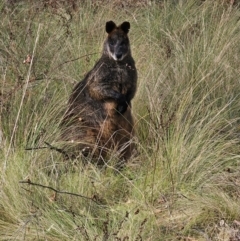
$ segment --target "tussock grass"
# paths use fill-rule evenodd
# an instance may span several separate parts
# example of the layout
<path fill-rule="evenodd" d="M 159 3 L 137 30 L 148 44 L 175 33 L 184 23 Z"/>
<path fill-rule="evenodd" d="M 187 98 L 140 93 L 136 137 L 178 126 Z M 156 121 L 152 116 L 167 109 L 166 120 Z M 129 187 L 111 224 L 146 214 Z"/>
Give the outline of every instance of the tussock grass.
<path fill-rule="evenodd" d="M 0 202 L 0 240 L 224 240 L 237 239 L 240 228 L 238 224 L 240 214 L 239 201 L 239 105 L 240 101 L 239 90 L 239 37 L 240 13 L 238 7 L 221 1 L 193 1 L 154 2 L 134 8 L 132 4 L 122 7 L 117 3 L 105 3 L 100 6 L 95 2 L 79 3 L 77 10 L 71 10 L 64 5 L 56 7 L 45 7 L 40 3 L 31 5 L 28 1 L 12 5 L 0 4 L 2 19 L 1 25 L 0 56 L 1 77 L 0 82 L 0 154 L 1 173 Z M 93 65 L 100 55 L 105 35 L 104 28 L 105 22 L 111 19 L 120 22 L 126 20 L 131 22 L 130 40 L 139 75 L 138 90 L 133 104 L 136 126 L 138 154 L 121 171 L 115 168 L 116 158 L 113 154 L 103 168 L 80 160 L 65 160 L 61 154 L 49 148 L 26 150 L 24 149 L 46 147 L 46 142 L 57 146 L 60 121 L 64 112 L 68 97 L 73 87 Z M 27 55 L 33 55 L 31 64 L 23 63 Z"/>

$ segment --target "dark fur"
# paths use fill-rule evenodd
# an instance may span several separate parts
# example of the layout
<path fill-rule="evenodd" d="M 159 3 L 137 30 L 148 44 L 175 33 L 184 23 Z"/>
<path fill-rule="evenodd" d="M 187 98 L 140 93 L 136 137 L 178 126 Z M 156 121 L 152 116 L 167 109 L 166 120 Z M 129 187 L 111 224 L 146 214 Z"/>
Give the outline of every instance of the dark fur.
<path fill-rule="evenodd" d="M 88 72 L 84 79 L 76 85 L 70 97 L 67 110 L 62 123 L 63 127 L 62 139 L 66 141 L 71 141 L 77 144 L 79 151 L 84 149 L 98 157 L 105 157 L 108 151 L 112 149 L 119 151 L 123 159 L 129 159 L 134 145 L 130 143 L 134 133 L 133 126 L 134 125 L 131 110 L 131 101 L 134 96 L 136 91 L 137 73 L 134 60 L 131 55 L 130 45 L 127 33 L 130 28 L 130 22 L 123 22 L 120 26 L 116 26 L 114 22 L 110 21 L 106 23 L 106 31 L 108 35 L 105 41 L 102 55 L 90 72 Z"/>

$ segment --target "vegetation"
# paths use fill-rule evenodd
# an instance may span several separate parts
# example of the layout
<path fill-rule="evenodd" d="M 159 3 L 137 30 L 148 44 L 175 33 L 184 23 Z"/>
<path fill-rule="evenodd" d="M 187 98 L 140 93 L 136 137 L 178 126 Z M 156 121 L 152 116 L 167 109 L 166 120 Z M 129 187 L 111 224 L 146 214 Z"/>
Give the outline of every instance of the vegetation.
<path fill-rule="evenodd" d="M 119 1 L 111 3 L 94 1 L 78 2 L 69 0 L 68 6 L 61 1 L 37 1 L 33 3 L 29 1 L 0 1 L 1 18 L 0 31 L 0 166 L 0 240 L 7 240 L 147 240 L 151 241 L 164 240 L 227 240 L 235 241 L 240 240 L 240 155 L 239 150 L 240 124 L 240 58 L 240 9 L 230 1 L 215 1 L 207 0 L 139 2 L 124 4 Z M 116 159 L 114 155 L 107 160 L 104 167 L 97 166 L 92 163 L 83 163 L 80 158 L 75 160 L 67 160 L 51 146 L 58 146 L 59 124 L 72 88 L 94 64 L 101 54 L 102 45 L 105 38 L 104 26 L 107 20 L 113 20 L 119 23 L 126 20 L 131 22 L 130 38 L 132 49 L 139 75 L 137 95 L 134 99 L 133 108 L 136 124 L 138 154 L 121 171 L 115 168 Z"/>

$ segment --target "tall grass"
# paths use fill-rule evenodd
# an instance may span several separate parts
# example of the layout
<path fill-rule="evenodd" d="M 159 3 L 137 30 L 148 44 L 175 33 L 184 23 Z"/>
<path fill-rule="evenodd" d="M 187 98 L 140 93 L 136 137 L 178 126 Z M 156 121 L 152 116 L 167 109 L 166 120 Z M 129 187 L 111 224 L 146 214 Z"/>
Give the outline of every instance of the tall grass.
<path fill-rule="evenodd" d="M 0 216 L 0 240 L 232 240 L 237 239 L 240 229 L 238 223 L 240 215 L 239 200 L 239 106 L 240 100 L 239 93 L 240 13 L 238 8 L 221 1 L 195 1 L 191 0 L 154 3 L 136 8 L 131 5 L 122 7 L 107 3 L 98 6 L 96 2 L 79 3 L 77 11 L 71 10 L 60 5 L 56 8 L 25 2 L 9 6 L 0 4 L 2 19 L 1 25 L 0 58 L 1 77 L 0 82 L 0 155 L 1 159 Z M 137 93 L 134 99 L 133 108 L 136 124 L 138 156 L 133 158 L 121 171 L 114 168 L 115 157 L 110 157 L 105 167 L 99 167 L 90 163 L 86 165 L 80 160 L 65 160 L 63 156 L 50 148 L 39 149 L 46 146 L 45 142 L 57 146 L 58 126 L 65 109 L 68 97 L 73 87 L 91 68 L 100 55 L 105 35 L 104 28 L 105 22 L 112 19 L 118 23 L 127 20 L 131 22 L 130 38 L 133 55 L 136 61 L 139 76 Z M 33 55 L 31 64 L 23 63 L 27 55 Z"/>

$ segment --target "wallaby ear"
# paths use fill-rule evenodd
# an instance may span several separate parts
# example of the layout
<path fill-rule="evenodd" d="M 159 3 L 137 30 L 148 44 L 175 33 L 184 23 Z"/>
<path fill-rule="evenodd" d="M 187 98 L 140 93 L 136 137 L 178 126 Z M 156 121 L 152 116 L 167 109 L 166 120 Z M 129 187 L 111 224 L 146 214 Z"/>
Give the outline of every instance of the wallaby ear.
<path fill-rule="evenodd" d="M 125 33 L 127 34 L 129 31 L 130 27 L 130 23 L 125 21 L 126 22 L 123 22 L 120 26 L 120 27 L 124 32 Z"/>
<path fill-rule="evenodd" d="M 106 31 L 108 34 L 112 32 L 116 27 L 116 25 L 113 21 L 110 21 L 106 22 Z"/>

